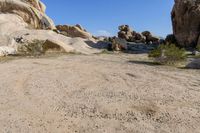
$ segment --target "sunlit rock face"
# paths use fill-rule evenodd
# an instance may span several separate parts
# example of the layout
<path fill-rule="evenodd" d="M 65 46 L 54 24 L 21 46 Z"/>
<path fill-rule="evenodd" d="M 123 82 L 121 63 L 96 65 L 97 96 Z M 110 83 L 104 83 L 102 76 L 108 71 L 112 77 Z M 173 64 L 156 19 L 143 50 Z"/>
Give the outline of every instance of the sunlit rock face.
<path fill-rule="evenodd" d="M 76 38 L 74 37 L 79 37 L 85 39 L 92 39 L 92 40 L 94 39 L 91 33 L 87 32 L 81 25 L 78 24 L 74 26 L 64 25 L 57 25 L 56 27 L 58 31 L 62 34 L 66 36 Z"/>
<path fill-rule="evenodd" d="M 38 29 L 54 29 L 55 27 L 53 21 L 45 14 L 45 10 L 46 8 L 44 4 L 40 1 L 38 0 L 0 0 L 0 15 L 3 14 L 13 14 L 21 17 L 25 23 L 27 23 L 29 28 Z"/>
<path fill-rule="evenodd" d="M 175 4 L 172 11 L 171 15 L 172 17 L 173 31 L 176 38 L 178 42 L 181 46 L 190 47 L 195 47 L 197 44 L 200 34 L 200 0 L 175 0 Z"/>
<path fill-rule="evenodd" d="M 37 0 L 18 0 L 24 2 L 30 5 L 31 6 L 32 6 L 42 12 L 45 13 L 46 7 L 41 1 Z"/>
<path fill-rule="evenodd" d="M 54 51 L 56 47 L 56 51 L 57 53 L 57 48 L 62 49 L 62 52 L 75 52 L 87 54 L 91 54 L 99 51 L 95 50 L 88 46 L 84 39 L 67 37 L 54 32 L 56 28 L 53 22 L 45 13 L 45 5 L 39 0 L 0 0 L 0 56 L 14 55 L 18 54 L 26 55 L 27 53 L 31 53 L 35 51 L 37 53 L 42 53 L 46 52 L 46 48 L 48 48 L 48 51 Z M 44 50 L 43 46 L 45 46 Z"/>

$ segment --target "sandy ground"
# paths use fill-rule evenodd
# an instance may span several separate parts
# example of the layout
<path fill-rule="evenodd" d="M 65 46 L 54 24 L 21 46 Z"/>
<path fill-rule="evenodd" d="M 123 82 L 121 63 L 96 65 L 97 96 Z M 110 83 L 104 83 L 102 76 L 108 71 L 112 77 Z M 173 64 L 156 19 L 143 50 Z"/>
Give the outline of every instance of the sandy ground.
<path fill-rule="evenodd" d="M 150 63 L 139 61 L 147 58 L 143 55 L 123 55 L 94 55 L 90 56 L 80 55 L 67 55 L 56 57 L 35 58 L 31 59 L 27 58 L 23 58 L 0 62 L 0 132 L 3 133 L 92 133 L 167 133 L 171 132 L 176 133 L 200 133 L 200 71 L 196 70 L 189 70 L 163 66 L 155 66 Z"/>

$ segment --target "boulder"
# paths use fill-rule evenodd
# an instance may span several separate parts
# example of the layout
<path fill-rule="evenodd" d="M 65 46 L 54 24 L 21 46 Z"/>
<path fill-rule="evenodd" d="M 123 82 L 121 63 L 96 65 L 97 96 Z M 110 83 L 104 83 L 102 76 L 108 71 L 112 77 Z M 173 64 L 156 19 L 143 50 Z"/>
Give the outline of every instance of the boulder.
<path fill-rule="evenodd" d="M 59 32 L 64 35 L 70 37 L 74 37 L 72 38 L 77 37 L 78 37 L 86 39 L 94 39 L 92 35 L 83 28 L 81 27 L 83 26 L 77 25 L 73 26 L 65 25 L 57 25 L 56 27 Z"/>
<path fill-rule="evenodd" d="M 196 56 L 200 56 L 200 52 L 196 50 L 194 50 L 193 52 L 192 50 L 192 55 Z"/>
<path fill-rule="evenodd" d="M 135 31 L 133 31 L 131 32 L 132 36 L 136 36 L 137 32 Z"/>
<path fill-rule="evenodd" d="M 129 42 L 141 43 L 145 43 L 145 41 L 148 45 L 151 41 L 153 43 L 157 43 L 155 44 L 159 43 L 160 38 L 153 36 L 149 31 L 145 31 L 141 33 L 143 34 L 138 33 L 130 28 L 128 25 L 122 25 L 117 28 L 121 31 L 118 32 L 118 38 L 124 39 Z"/>
<path fill-rule="evenodd" d="M 122 39 L 129 40 L 130 39 L 130 35 L 129 37 L 125 31 L 119 31 L 118 33 L 118 37 Z"/>
<path fill-rule="evenodd" d="M 49 30 L 34 30 L 24 29 L 26 30 L 19 31 L 14 34 L 10 35 L 10 38 L 16 38 L 16 35 L 19 39 L 20 38 L 22 37 L 24 41 L 22 43 L 20 42 L 16 42 L 14 39 L 10 40 L 9 44 L 13 44 L 9 46 L 12 47 L 16 49 L 16 53 L 18 54 L 22 53 L 18 50 L 21 46 L 32 44 L 33 40 L 37 40 L 41 42 L 45 42 L 45 50 L 40 51 L 42 52 L 51 51 L 59 51 L 60 48 L 60 52 L 70 52 L 86 54 L 91 54 L 100 52 L 100 50 L 90 47 L 87 43 L 88 40 L 86 39 L 78 38 L 74 38 L 68 37 L 58 34 L 53 31 Z M 93 42 L 91 43 L 95 43 L 97 42 Z M 43 45 L 43 43 L 40 44 Z M 41 47 L 40 45 L 39 47 Z"/>
<path fill-rule="evenodd" d="M 79 28 L 81 30 L 87 32 L 86 29 L 85 29 L 79 24 L 74 25 Z"/>
<path fill-rule="evenodd" d="M 200 69 L 200 59 L 196 59 L 194 60 L 187 65 L 186 64 L 186 68 L 195 69 Z"/>
<path fill-rule="evenodd" d="M 111 39 L 112 41 L 111 40 L 112 44 L 112 50 L 116 51 L 127 50 L 128 49 L 127 45 L 127 41 L 125 39 L 117 38 L 119 37 L 114 37 Z"/>
<path fill-rule="evenodd" d="M 124 39 L 128 41 L 131 41 L 132 39 L 132 32 L 133 32 L 129 26 L 130 25 L 122 25 L 117 28 L 121 31 L 118 32 L 118 37 L 122 39 Z"/>
<path fill-rule="evenodd" d="M 200 1 L 198 0 L 175 0 L 175 4 L 171 13 L 172 22 L 173 26 L 173 32 L 179 45 L 186 47 L 195 47 L 199 38 L 200 32 L 199 25 L 200 27 Z"/>
<path fill-rule="evenodd" d="M 122 25 L 117 28 L 121 31 L 118 32 L 118 37 L 122 39 L 124 39 L 129 42 L 143 43 L 145 39 L 145 37 L 139 33 L 138 33 L 130 28 L 128 25 Z"/>
<path fill-rule="evenodd" d="M 122 25 L 117 28 L 121 31 L 123 31 L 127 32 L 132 31 L 130 27 L 128 26 L 130 25 Z"/>
<path fill-rule="evenodd" d="M 177 42 L 174 34 L 170 34 L 166 36 L 165 43 L 170 44 L 176 44 Z"/>
<path fill-rule="evenodd" d="M 128 38 L 130 39 L 127 39 L 129 43 L 130 42 L 141 43 L 145 43 L 146 38 L 144 37 L 146 36 L 141 35 L 143 34 L 137 33 L 135 31 L 131 34 L 133 35 Z"/>
<path fill-rule="evenodd" d="M 91 54 L 101 52 L 101 51 L 88 46 L 87 42 L 88 40 L 80 38 L 72 38 L 68 37 L 58 34 L 60 32 L 56 30 L 53 22 L 45 13 L 45 9 L 46 9 L 45 5 L 38 0 L 0 0 L 0 56 L 4 56 L 14 54 L 23 54 L 21 55 L 28 54 L 28 55 L 35 54 L 39 54 L 50 50 L 57 51 L 61 50 L 61 53 L 64 49 L 64 52 L 76 52 L 86 54 Z M 76 26 L 77 31 L 83 31 L 83 28 L 79 25 Z"/>
<path fill-rule="evenodd" d="M 147 44 L 152 43 L 159 44 L 159 42 L 160 38 L 156 37 L 151 34 L 152 33 L 148 31 L 144 31 L 143 33 L 142 31 L 142 35 L 145 36 L 146 40 L 145 41 Z"/>
<path fill-rule="evenodd" d="M 0 0 L 0 10 L 1 14 L 13 14 L 17 16 L 20 16 L 23 20 L 25 22 L 28 24 L 29 28 L 46 29 L 54 29 L 55 27 L 53 22 L 45 13 L 45 9 L 46 9 L 44 5 L 41 1 L 37 0 Z"/>
<path fill-rule="evenodd" d="M 146 39 L 146 37 L 139 33 L 136 33 L 135 36 L 136 43 L 145 43 Z"/>
<path fill-rule="evenodd" d="M 151 32 L 149 31 L 143 31 L 142 34 L 143 36 L 147 36 L 146 37 L 151 35 Z"/>

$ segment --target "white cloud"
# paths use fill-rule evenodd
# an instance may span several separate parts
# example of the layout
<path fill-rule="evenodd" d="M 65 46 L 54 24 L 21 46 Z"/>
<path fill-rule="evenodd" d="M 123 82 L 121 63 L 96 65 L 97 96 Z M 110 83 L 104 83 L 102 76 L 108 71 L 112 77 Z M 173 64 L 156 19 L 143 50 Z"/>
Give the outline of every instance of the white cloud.
<path fill-rule="evenodd" d="M 101 30 L 97 31 L 97 36 L 111 36 L 111 33 L 105 30 Z"/>

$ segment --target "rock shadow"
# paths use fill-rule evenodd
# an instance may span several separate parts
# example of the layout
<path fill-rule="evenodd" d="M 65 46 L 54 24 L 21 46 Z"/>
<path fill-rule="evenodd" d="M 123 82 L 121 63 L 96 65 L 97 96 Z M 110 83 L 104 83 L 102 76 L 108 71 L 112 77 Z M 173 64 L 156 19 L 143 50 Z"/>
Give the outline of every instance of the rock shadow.
<path fill-rule="evenodd" d="M 131 60 L 127 62 L 130 63 L 141 65 L 155 66 L 161 66 L 161 64 L 155 62 L 145 61 L 139 61 Z"/>
<path fill-rule="evenodd" d="M 87 45 L 93 48 L 100 49 L 109 49 L 109 48 L 111 44 L 107 42 L 101 41 L 95 42 L 87 40 L 87 41 L 84 42 L 88 44 Z"/>

